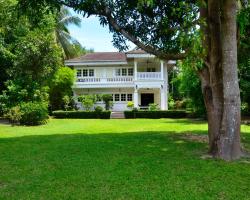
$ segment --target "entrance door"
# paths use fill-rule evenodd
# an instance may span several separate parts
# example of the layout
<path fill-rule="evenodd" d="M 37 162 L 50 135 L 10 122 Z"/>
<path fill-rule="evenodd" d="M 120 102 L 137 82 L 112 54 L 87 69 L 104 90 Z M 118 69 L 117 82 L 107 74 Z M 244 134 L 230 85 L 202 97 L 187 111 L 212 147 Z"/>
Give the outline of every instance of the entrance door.
<path fill-rule="evenodd" d="M 142 93 L 141 96 L 141 106 L 147 106 L 152 103 L 154 103 L 154 94 L 152 93 Z"/>

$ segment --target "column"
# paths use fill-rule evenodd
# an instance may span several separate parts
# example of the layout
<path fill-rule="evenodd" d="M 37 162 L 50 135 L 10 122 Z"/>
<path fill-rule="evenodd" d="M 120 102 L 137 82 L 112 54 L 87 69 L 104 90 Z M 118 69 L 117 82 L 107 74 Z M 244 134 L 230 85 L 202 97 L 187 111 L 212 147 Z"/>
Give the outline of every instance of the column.
<path fill-rule="evenodd" d="M 166 76 L 165 74 L 166 81 L 165 79 L 166 83 L 165 81 L 166 89 L 165 87 L 166 97 L 166 110 L 168 110 L 168 98 L 169 90 L 168 75 L 168 69 L 166 65 L 165 70 L 165 72 Z"/>
<path fill-rule="evenodd" d="M 161 80 L 164 80 L 164 63 L 161 59 Z"/>
<path fill-rule="evenodd" d="M 162 85 L 161 89 L 160 90 L 161 96 L 160 94 L 161 98 L 161 110 L 167 110 L 167 102 L 166 95 L 167 97 L 166 92 L 166 88 Z"/>
<path fill-rule="evenodd" d="M 134 60 L 134 79 L 136 82 L 137 78 L 137 61 Z"/>
<path fill-rule="evenodd" d="M 135 89 L 134 92 L 134 97 L 133 95 L 134 99 L 134 107 L 137 108 L 139 107 L 138 103 L 139 105 L 138 98 L 138 89 Z"/>

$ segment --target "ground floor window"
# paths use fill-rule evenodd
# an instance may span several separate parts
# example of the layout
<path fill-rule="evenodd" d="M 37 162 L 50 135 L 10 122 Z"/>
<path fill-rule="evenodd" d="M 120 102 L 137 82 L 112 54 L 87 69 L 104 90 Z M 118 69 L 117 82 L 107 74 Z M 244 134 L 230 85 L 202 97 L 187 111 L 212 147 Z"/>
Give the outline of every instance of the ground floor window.
<path fill-rule="evenodd" d="M 133 101 L 132 94 L 127 94 L 127 101 Z"/>

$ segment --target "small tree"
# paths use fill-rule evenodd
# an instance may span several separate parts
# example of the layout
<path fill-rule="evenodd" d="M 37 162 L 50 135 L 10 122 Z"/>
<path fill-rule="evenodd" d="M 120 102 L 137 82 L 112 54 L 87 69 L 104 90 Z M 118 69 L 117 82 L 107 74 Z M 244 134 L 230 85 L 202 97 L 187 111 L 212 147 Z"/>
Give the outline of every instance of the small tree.
<path fill-rule="evenodd" d="M 105 110 L 110 110 L 113 106 L 113 100 L 112 95 L 108 94 L 103 94 L 102 97 L 102 99 L 105 105 Z"/>
<path fill-rule="evenodd" d="M 66 94 L 63 98 L 64 108 L 66 111 L 70 108 L 70 105 L 69 105 L 71 101 L 71 98 L 67 95 Z"/>
<path fill-rule="evenodd" d="M 83 95 L 79 97 L 79 99 L 81 102 L 83 107 L 86 111 L 90 111 L 92 107 L 93 107 L 95 102 L 96 102 L 96 98 L 95 95 Z"/>
<path fill-rule="evenodd" d="M 127 103 L 127 108 L 131 110 L 134 108 L 134 102 L 130 101 Z"/>

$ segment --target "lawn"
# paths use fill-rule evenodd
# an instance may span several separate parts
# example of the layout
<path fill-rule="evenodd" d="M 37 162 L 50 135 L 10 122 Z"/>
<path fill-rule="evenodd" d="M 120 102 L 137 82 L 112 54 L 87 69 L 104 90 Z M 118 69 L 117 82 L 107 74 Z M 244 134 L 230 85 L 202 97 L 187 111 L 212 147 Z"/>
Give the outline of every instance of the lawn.
<path fill-rule="evenodd" d="M 26 199 L 107 199 L 187 199 L 193 200 L 198 199 L 222 199 L 229 200 L 250 199 L 250 160 L 245 159 L 235 162 L 228 163 L 220 160 L 205 159 L 201 158 L 207 152 L 207 144 L 201 141 L 191 140 L 182 135 L 191 134 L 205 135 L 207 131 L 207 124 L 203 122 L 184 120 L 159 119 L 155 120 L 147 119 L 125 120 L 60 120 L 52 119 L 47 125 L 36 127 L 13 127 L 6 125 L 0 125 L 0 199 Z M 242 126 L 242 139 L 245 146 L 250 150 L 250 126 Z"/>

